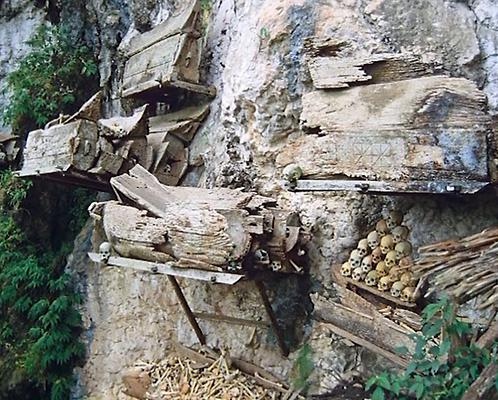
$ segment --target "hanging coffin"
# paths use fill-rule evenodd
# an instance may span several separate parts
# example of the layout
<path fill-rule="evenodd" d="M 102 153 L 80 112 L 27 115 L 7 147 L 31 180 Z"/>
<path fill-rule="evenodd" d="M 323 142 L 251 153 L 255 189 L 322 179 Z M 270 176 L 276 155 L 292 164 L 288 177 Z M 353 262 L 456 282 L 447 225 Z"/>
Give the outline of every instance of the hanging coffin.
<path fill-rule="evenodd" d="M 198 0 L 191 0 L 176 13 L 170 16 L 166 21 L 149 31 L 139 35 L 132 39 L 128 48 L 122 87 L 122 97 L 143 95 L 150 92 L 169 91 L 176 88 L 208 95 L 214 95 L 214 88 L 199 84 L 199 68 L 201 53 L 201 40 L 196 28 L 200 8 Z"/>

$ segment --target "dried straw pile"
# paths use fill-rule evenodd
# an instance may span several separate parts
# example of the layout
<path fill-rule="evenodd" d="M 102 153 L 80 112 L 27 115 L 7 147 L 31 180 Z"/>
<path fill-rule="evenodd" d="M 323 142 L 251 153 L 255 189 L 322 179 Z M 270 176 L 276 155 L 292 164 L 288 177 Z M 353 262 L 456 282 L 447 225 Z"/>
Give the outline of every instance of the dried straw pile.
<path fill-rule="evenodd" d="M 444 241 L 422 247 L 419 250 L 420 258 L 415 263 L 413 270 L 416 277 L 421 278 L 421 282 L 430 281 L 430 286 L 426 296 L 434 292 L 444 292 L 455 298 L 458 302 L 463 303 L 475 298 L 477 307 L 482 310 L 489 309 L 493 314 L 497 312 L 498 300 L 498 226 L 489 228 L 480 233 L 457 240 Z"/>

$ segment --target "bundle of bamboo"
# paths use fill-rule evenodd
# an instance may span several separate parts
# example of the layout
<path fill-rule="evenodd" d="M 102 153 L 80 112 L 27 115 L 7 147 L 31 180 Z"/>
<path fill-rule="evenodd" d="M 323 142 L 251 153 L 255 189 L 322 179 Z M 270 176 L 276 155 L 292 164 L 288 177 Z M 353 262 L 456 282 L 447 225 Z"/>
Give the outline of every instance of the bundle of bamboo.
<path fill-rule="evenodd" d="M 453 297 L 460 303 L 464 303 L 472 299 L 476 299 L 476 305 L 478 309 L 483 310 L 489 309 L 493 314 L 497 312 L 498 290 L 498 226 L 485 229 L 480 233 L 469 236 L 459 240 L 449 240 L 436 243 L 419 248 L 420 258 L 414 262 L 413 271 L 416 277 L 420 279 L 419 290 L 424 282 L 430 281 L 430 286 L 426 293 L 426 297 L 433 293 L 442 291 Z"/>

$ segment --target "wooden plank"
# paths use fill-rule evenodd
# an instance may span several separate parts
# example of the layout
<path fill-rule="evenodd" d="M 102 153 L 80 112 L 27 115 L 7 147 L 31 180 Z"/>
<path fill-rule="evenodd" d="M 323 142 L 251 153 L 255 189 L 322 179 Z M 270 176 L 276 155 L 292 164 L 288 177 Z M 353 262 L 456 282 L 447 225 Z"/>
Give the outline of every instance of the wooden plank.
<path fill-rule="evenodd" d="M 96 123 L 102 116 L 101 110 L 102 98 L 102 91 L 99 91 L 83 104 L 77 112 L 68 118 L 65 122 L 66 124 L 70 122 L 75 121 L 79 119 L 84 119 L 89 120 Z"/>
<path fill-rule="evenodd" d="M 347 339 L 354 343 L 363 347 L 383 357 L 404 368 L 408 366 L 408 362 L 397 355 L 380 347 L 373 343 L 368 340 L 363 339 L 363 338 L 329 322 L 324 322 L 324 325 L 334 333 Z"/>
<path fill-rule="evenodd" d="M 195 31 L 195 27 L 200 9 L 199 0 L 187 0 L 163 22 L 147 32 L 137 35 L 131 39 L 127 52 L 128 57 L 132 56 L 157 43 L 171 36 L 188 32 L 192 33 Z"/>
<path fill-rule="evenodd" d="M 376 54 L 363 57 L 322 56 L 312 57 L 308 63 L 308 67 L 312 78 L 314 87 L 318 89 L 333 89 L 346 88 L 362 82 L 375 83 L 383 83 L 416 78 L 429 75 L 434 73 L 434 65 L 422 62 L 419 57 L 411 54 L 401 54 L 385 53 L 383 54 Z"/>
<path fill-rule="evenodd" d="M 132 116 L 128 117 L 114 117 L 106 119 L 100 119 L 97 123 L 99 129 L 99 133 L 103 136 L 115 139 L 122 138 L 141 137 L 145 137 L 148 132 L 147 122 L 147 110 L 148 104 L 136 109 Z"/>
<path fill-rule="evenodd" d="M 303 96 L 303 111 L 301 117 L 304 128 L 310 133 L 297 138 L 285 146 L 276 158 L 276 165 L 281 168 L 293 162 L 301 167 L 305 178 L 331 179 L 335 178 L 390 182 L 425 182 L 426 188 L 428 182 L 456 182 L 460 186 L 462 181 L 479 182 L 489 182 L 486 138 L 490 128 L 490 119 L 486 111 L 486 98 L 471 81 L 465 79 L 435 76 L 388 83 L 362 86 L 338 91 L 313 91 Z"/>
<path fill-rule="evenodd" d="M 349 285 L 370 293 L 379 298 L 392 304 L 406 308 L 412 308 L 412 309 L 417 307 L 417 303 L 408 303 L 403 301 L 398 298 L 396 298 L 387 293 L 382 292 L 373 287 L 371 287 L 362 282 L 357 282 L 351 279 L 347 278 L 346 280 L 348 285 Z"/>
<path fill-rule="evenodd" d="M 375 310 L 363 309 L 357 310 L 325 299 L 318 296 L 313 296 L 312 300 L 314 305 L 314 319 L 332 324 L 343 332 L 342 336 L 347 337 L 354 342 L 385 356 L 395 362 L 401 365 L 406 365 L 408 359 L 406 355 L 396 355 L 396 348 L 403 346 L 413 350 L 414 344 L 408 335 L 409 332 L 404 333 L 401 327 L 383 316 Z"/>
<path fill-rule="evenodd" d="M 497 398 L 497 391 L 495 387 L 495 380 L 498 373 L 498 364 L 492 362 L 485 368 L 480 375 L 472 384 L 466 391 L 460 400 L 489 400 Z"/>
<path fill-rule="evenodd" d="M 289 186 L 286 181 L 282 184 L 290 190 L 297 191 L 355 191 L 365 193 L 388 193 L 392 192 L 417 193 L 452 194 L 450 193 L 473 194 L 481 190 L 489 184 L 489 182 L 484 182 L 468 180 L 449 180 L 427 181 L 416 181 L 418 180 L 404 182 L 388 181 L 358 180 L 346 180 L 342 179 L 332 180 L 319 180 L 308 179 L 304 180 L 298 180 L 295 185 Z"/>
<path fill-rule="evenodd" d="M 97 128 L 96 124 L 90 121 L 80 120 L 64 125 L 57 125 L 45 130 L 37 130 L 29 133 L 24 152 L 24 159 L 20 176 L 28 176 L 25 171 L 44 171 L 45 174 L 49 170 L 67 170 L 69 166 L 85 171 L 91 168 L 96 161 L 98 153 L 98 148 L 97 144 L 98 138 Z"/>
<path fill-rule="evenodd" d="M 184 278 L 193 279 L 214 283 L 218 283 L 232 285 L 238 282 L 245 277 L 244 275 L 222 272 L 208 271 L 192 268 L 179 267 L 174 263 L 159 263 L 135 259 L 111 256 L 105 265 L 110 266 L 124 268 L 130 268 L 135 270 L 157 274 L 162 274 L 176 276 Z M 99 253 L 88 253 L 90 259 L 94 262 L 101 263 L 101 257 Z"/>

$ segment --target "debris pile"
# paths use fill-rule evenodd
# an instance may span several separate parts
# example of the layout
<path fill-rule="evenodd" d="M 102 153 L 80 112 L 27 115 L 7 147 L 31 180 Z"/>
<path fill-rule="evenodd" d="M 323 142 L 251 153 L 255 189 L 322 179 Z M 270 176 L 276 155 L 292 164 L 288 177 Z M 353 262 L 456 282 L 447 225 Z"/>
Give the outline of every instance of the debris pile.
<path fill-rule="evenodd" d="M 369 288 L 376 289 L 375 291 L 388 293 L 395 298 L 400 298 L 403 302 L 412 303 L 415 299 L 414 297 L 416 282 L 411 271 L 412 263 L 412 244 L 408 241 L 409 229 L 403 225 L 403 215 L 400 211 L 391 210 L 386 218 L 377 222 L 375 230 L 371 231 L 367 236 L 359 241 L 356 249 L 351 252 L 349 260 L 342 264 L 341 273 L 344 277 L 352 279 L 352 283 L 358 284 L 364 282 Z"/>
<path fill-rule="evenodd" d="M 232 400 L 273 400 L 282 399 L 287 390 L 283 385 L 270 381 L 260 376 L 254 377 L 231 365 L 229 357 L 222 354 L 216 359 L 198 354 L 195 361 L 186 356 L 172 355 L 159 363 L 137 362 L 134 367 L 123 374 L 123 381 L 125 388 L 125 393 L 133 397 L 146 400 L 179 400 L 192 399 L 200 400 L 209 399 Z M 137 386 L 138 378 L 140 376 L 140 384 Z"/>
<path fill-rule="evenodd" d="M 490 309 L 494 314 L 497 310 L 498 298 L 498 226 L 485 229 L 480 233 L 469 236 L 459 240 L 448 240 L 421 247 L 419 251 L 420 257 L 415 262 L 413 268 L 414 275 L 424 282 L 431 282 L 425 296 L 435 292 L 445 292 L 460 303 L 464 303 L 475 298 L 477 308 L 481 310 Z"/>

